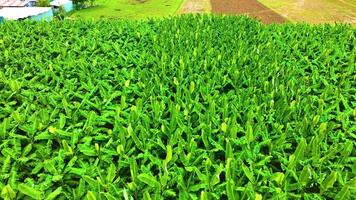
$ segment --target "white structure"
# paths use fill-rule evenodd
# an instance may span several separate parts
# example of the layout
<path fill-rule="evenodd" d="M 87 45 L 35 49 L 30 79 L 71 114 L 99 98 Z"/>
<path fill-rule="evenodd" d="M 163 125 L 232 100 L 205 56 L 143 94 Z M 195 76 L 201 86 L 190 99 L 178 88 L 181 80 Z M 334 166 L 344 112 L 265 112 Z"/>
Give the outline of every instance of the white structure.
<path fill-rule="evenodd" d="M 31 4 L 29 0 L 0 0 L 0 8 L 3 7 L 24 7 L 31 6 Z"/>
<path fill-rule="evenodd" d="M 29 19 L 38 20 L 50 20 L 53 16 L 53 12 L 51 8 L 49 7 L 19 7 L 15 8 L 11 7 L 8 7 L 0 9 L 0 16 L 7 20 L 17 20 L 29 18 Z"/>
<path fill-rule="evenodd" d="M 70 0 L 55 0 L 51 2 L 50 1 L 50 5 L 55 9 L 58 9 L 59 7 L 63 7 L 66 12 L 69 12 L 73 10 L 74 9 L 73 2 Z"/>

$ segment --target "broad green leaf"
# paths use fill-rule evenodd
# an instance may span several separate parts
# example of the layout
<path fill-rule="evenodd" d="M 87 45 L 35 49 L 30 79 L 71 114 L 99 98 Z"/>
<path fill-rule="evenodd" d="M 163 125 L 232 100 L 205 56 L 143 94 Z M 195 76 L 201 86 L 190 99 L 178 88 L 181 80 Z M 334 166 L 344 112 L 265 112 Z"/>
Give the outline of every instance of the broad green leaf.
<path fill-rule="evenodd" d="M 205 188 L 208 187 L 205 183 L 198 183 L 200 184 L 195 184 L 189 187 L 189 191 L 191 192 L 195 192 L 200 191 L 200 190 Z"/>
<path fill-rule="evenodd" d="M 224 121 L 221 125 L 221 129 L 223 133 L 224 131 L 224 134 L 227 130 L 227 125 Z"/>
<path fill-rule="evenodd" d="M 236 197 L 234 189 L 235 185 L 233 180 L 227 180 L 226 183 L 226 188 L 228 199 L 232 199 L 230 200 L 236 199 Z"/>
<path fill-rule="evenodd" d="M 18 185 L 18 190 L 25 195 L 30 197 L 34 199 L 43 199 L 43 192 L 37 190 L 27 185 L 21 183 L 21 184 Z"/>
<path fill-rule="evenodd" d="M 254 135 L 252 126 L 249 124 L 247 126 L 246 135 L 246 139 L 248 144 L 251 144 L 249 143 L 253 142 L 254 138 Z"/>
<path fill-rule="evenodd" d="M 58 174 L 56 167 L 55 168 L 54 164 L 52 160 L 48 160 L 44 162 L 44 167 L 47 171 L 53 175 L 54 175 Z"/>
<path fill-rule="evenodd" d="M 127 129 L 128 137 L 130 137 L 132 135 L 133 131 L 133 129 L 131 123 L 130 123 Z"/>
<path fill-rule="evenodd" d="M 85 155 L 88 156 L 96 156 L 97 154 L 97 150 L 96 152 L 95 148 L 92 147 L 85 144 L 79 144 L 78 147 L 79 151 Z"/>
<path fill-rule="evenodd" d="M 75 190 L 75 195 L 76 193 L 77 197 L 82 197 L 85 193 L 86 189 L 85 188 L 85 181 L 82 179 L 79 180 L 79 184 L 78 186 Z"/>
<path fill-rule="evenodd" d="M 319 137 L 322 142 L 325 138 L 326 136 L 327 127 L 327 123 L 321 123 L 320 127 L 319 128 Z"/>
<path fill-rule="evenodd" d="M 72 149 L 68 144 L 66 140 L 62 140 L 62 144 L 64 149 L 66 152 L 67 153 L 70 155 L 74 154 L 73 153 L 73 150 Z"/>
<path fill-rule="evenodd" d="M 195 89 L 195 82 L 193 81 L 191 81 L 189 90 L 191 94 L 192 93 L 193 93 Z"/>
<path fill-rule="evenodd" d="M 86 195 L 86 199 L 89 200 L 96 200 L 97 199 L 93 192 L 92 191 L 88 191 Z"/>
<path fill-rule="evenodd" d="M 39 134 L 34 137 L 35 140 L 48 140 L 53 139 L 54 136 L 47 131 L 45 131 Z"/>
<path fill-rule="evenodd" d="M 353 143 L 349 140 L 347 141 L 346 142 L 344 146 L 344 148 L 341 154 L 343 158 L 346 158 L 352 153 L 353 149 Z"/>
<path fill-rule="evenodd" d="M 46 200 L 52 200 L 56 198 L 56 197 L 62 193 L 62 187 L 58 187 L 55 191 L 51 192 L 46 198 Z"/>
<path fill-rule="evenodd" d="M 86 181 L 91 188 L 96 188 L 98 185 L 95 179 L 94 179 L 89 176 L 85 175 L 81 177 L 85 180 L 85 183 Z"/>
<path fill-rule="evenodd" d="M 126 188 L 124 188 L 123 191 L 123 195 L 125 200 L 129 200 L 129 198 Z"/>
<path fill-rule="evenodd" d="M 297 147 L 293 155 L 290 156 L 289 165 L 288 164 L 288 169 L 292 169 L 296 166 L 297 162 L 301 161 L 303 159 L 307 144 L 306 145 L 306 140 L 303 138 L 302 138 Z"/>
<path fill-rule="evenodd" d="M 9 170 L 11 166 L 11 156 L 6 156 L 6 157 L 3 162 L 1 168 L 1 173 L 4 174 L 9 171 Z"/>
<path fill-rule="evenodd" d="M 349 191 L 349 187 L 350 186 L 347 185 L 343 186 L 341 190 L 336 194 L 335 199 L 338 200 L 350 199 L 351 198 L 350 189 Z"/>
<path fill-rule="evenodd" d="M 166 149 L 167 148 L 166 158 L 165 161 L 167 164 L 171 161 L 172 157 L 172 146 L 171 145 L 167 145 Z"/>
<path fill-rule="evenodd" d="M 255 196 L 255 200 L 262 200 L 263 199 L 261 194 L 257 194 L 256 192 Z"/>
<path fill-rule="evenodd" d="M 116 166 L 114 164 L 110 164 L 110 166 L 107 172 L 106 183 L 112 183 L 115 178 L 116 174 Z"/>
<path fill-rule="evenodd" d="M 151 200 L 150 193 L 149 195 L 148 191 L 145 191 L 143 195 L 143 199 L 146 200 Z"/>
<path fill-rule="evenodd" d="M 304 166 L 302 171 L 299 177 L 299 183 L 303 185 L 304 186 L 310 181 L 312 177 L 311 170 L 309 165 L 305 165 L 307 166 Z"/>
<path fill-rule="evenodd" d="M 280 172 L 277 172 L 273 174 L 270 179 L 274 181 L 279 185 L 281 185 L 282 181 L 283 181 L 285 176 L 284 173 Z"/>
<path fill-rule="evenodd" d="M 233 152 L 232 147 L 230 143 L 230 140 L 228 139 L 226 139 L 226 150 L 225 155 L 226 153 L 226 158 L 233 158 Z"/>
<path fill-rule="evenodd" d="M 321 191 L 323 192 L 329 189 L 330 188 L 332 188 L 334 184 L 337 179 L 338 173 L 336 171 L 332 171 L 331 174 L 328 175 L 324 180 L 321 185 Z"/>
<path fill-rule="evenodd" d="M 15 199 L 16 195 L 16 194 L 13 189 L 12 189 L 10 185 L 5 185 L 7 186 L 4 186 L 1 192 L 1 197 L 5 199 Z"/>
<path fill-rule="evenodd" d="M 58 126 L 59 129 L 63 129 L 65 126 L 66 122 L 66 118 L 64 114 L 60 113 L 59 125 Z"/>
<path fill-rule="evenodd" d="M 107 200 L 116 200 L 117 198 L 111 194 L 109 193 L 104 193 L 104 197 L 105 196 Z"/>
<path fill-rule="evenodd" d="M 133 182 L 136 182 L 138 174 L 137 164 L 135 159 L 133 158 L 131 158 L 130 161 L 130 171 L 131 177 Z"/>
<path fill-rule="evenodd" d="M 148 174 L 141 174 L 137 176 L 138 180 L 139 180 L 144 183 L 150 186 L 151 187 L 157 188 L 161 186 L 160 185 L 155 178 L 155 177 L 152 176 Z"/>
<path fill-rule="evenodd" d="M 209 198 L 208 197 L 208 193 L 204 191 L 203 190 L 200 194 L 200 200 L 208 200 Z"/>
<path fill-rule="evenodd" d="M 124 152 L 124 148 L 123 145 L 118 145 L 116 149 L 116 150 L 119 155 L 123 153 Z"/>
<path fill-rule="evenodd" d="M 244 164 L 242 164 L 242 169 L 245 175 L 249 180 L 249 181 L 254 182 L 254 177 L 253 172 L 251 172 L 249 168 Z"/>
<path fill-rule="evenodd" d="M 130 83 L 130 80 L 126 80 L 124 85 L 126 86 L 124 87 L 129 87 Z"/>
<path fill-rule="evenodd" d="M 32 144 L 31 143 L 29 144 L 24 148 L 22 152 L 22 156 L 26 156 L 31 152 L 32 148 Z"/>

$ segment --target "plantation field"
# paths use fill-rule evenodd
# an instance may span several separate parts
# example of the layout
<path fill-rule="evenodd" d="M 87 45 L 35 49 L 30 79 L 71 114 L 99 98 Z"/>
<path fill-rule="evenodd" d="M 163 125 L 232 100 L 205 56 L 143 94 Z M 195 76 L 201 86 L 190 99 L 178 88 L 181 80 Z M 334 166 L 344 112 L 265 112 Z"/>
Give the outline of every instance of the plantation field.
<path fill-rule="evenodd" d="M 160 199 L 310 199 L 352 199 L 356 194 L 355 147 L 356 119 L 355 29 L 345 25 L 325 25 L 311 26 L 303 24 L 265 25 L 246 17 L 187 16 L 139 21 L 116 20 L 31 22 L 4 22 L 0 28 L 0 198 L 7 199 Z"/>
<path fill-rule="evenodd" d="M 151 17 L 160 17 L 172 15 L 179 9 L 183 0 L 118 0 L 114 1 L 106 0 L 97 0 L 97 6 L 90 8 L 80 10 L 74 12 L 71 16 L 72 18 L 89 19 L 96 19 L 105 18 L 118 19 L 122 18 L 127 19 L 137 19 Z"/>
<path fill-rule="evenodd" d="M 356 25 L 356 0 L 297 0 L 299 1 L 291 0 L 258 0 L 262 3 L 292 21 L 298 22 L 317 23 L 336 23 L 334 22 L 350 23 Z"/>

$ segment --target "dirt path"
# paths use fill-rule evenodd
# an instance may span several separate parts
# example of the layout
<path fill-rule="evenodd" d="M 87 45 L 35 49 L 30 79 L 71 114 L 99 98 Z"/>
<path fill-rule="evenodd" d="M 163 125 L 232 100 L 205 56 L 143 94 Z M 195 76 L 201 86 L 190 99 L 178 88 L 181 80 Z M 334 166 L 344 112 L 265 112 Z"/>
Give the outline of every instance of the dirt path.
<path fill-rule="evenodd" d="M 287 21 L 285 18 L 272 10 L 268 8 L 256 0 L 211 0 L 212 6 L 212 11 L 213 13 L 224 14 L 246 14 L 250 16 L 254 17 L 260 20 L 265 23 L 282 23 Z"/>
<path fill-rule="evenodd" d="M 196 13 L 207 13 L 211 11 L 210 0 L 186 0 L 182 5 L 180 9 L 178 11 L 179 14 Z"/>

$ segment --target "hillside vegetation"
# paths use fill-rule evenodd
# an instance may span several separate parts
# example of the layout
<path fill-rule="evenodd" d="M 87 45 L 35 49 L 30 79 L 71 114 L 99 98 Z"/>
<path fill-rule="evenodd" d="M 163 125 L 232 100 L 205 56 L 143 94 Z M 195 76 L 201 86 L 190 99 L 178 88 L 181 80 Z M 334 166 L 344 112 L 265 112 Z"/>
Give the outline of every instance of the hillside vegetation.
<path fill-rule="evenodd" d="M 355 29 L 345 25 L 265 25 L 245 17 L 182 16 L 168 19 L 137 21 L 98 21 L 6 22 L 0 26 L 0 182 L 1 198 L 8 199 L 172 199 L 351 199 L 355 194 L 355 147 L 356 118 Z"/>

